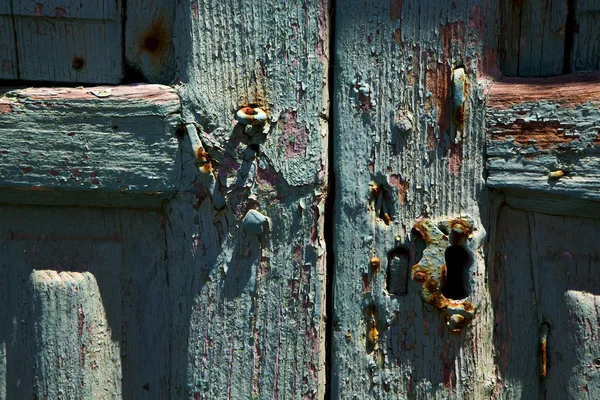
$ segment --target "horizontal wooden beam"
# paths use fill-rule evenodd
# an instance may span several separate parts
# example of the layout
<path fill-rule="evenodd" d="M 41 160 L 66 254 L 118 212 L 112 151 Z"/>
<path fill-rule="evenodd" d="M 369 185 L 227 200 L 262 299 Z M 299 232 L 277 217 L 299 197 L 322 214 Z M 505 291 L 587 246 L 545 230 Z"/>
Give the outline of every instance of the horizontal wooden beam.
<path fill-rule="evenodd" d="M 180 101 L 174 89 L 165 85 L 145 85 L 105 86 L 85 88 L 33 88 L 6 91 L 0 98 L 0 203 L 99 205 L 137 207 L 154 207 L 175 192 L 179 185 L 178 142 L 175 133 L 180 121 Z"/>
<path fill-rule="evenodd" d="M 486 114 L 488 187 L 520 193 L 515 198 L 525 198 L 527 192 L 543 201 L 544 194 L 589 201 L 600 202 L 600 73 L 566 75 L 552 78 L 511 78 L 495 83 L 489 91 Z M 541 210 L 550 206 L 550 201 L 540 206 Z"/>

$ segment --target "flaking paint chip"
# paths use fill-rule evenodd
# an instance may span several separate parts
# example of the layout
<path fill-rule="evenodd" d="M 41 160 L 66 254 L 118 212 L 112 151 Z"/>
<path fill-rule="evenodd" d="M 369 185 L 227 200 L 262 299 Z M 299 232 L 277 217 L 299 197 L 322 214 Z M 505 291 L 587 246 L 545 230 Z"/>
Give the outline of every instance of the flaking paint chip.
<path fill-rule="evenodd" d="M 243 220 L 243 227 L 246 232 L 252 234 L 259 235 L 263 233 L 269 229 L 270 221 L 271 219 L 257 211 L 252 209 L 248 211 Z"/>

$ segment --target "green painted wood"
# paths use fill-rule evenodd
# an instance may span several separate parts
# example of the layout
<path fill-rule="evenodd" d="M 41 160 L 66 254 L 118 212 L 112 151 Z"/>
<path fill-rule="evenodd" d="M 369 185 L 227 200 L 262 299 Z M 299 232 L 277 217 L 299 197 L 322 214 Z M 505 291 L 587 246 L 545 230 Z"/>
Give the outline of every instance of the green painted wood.
<path fill-rule="evenodd" d="M 574 18 L 578 29 L 574 32 L 573 45 L 573 49 L 571 57 L 571 71 L 594 70 L 600 69 L 600 29 L 597 28 L 600 26 L 600 0 L 576 0 L 574 8 L 575 14 Z"/>
<path fill-rule="evenodd" d="M 521 78 L 506 79 L 493 85 L 488 99 L 486 119 L 488 142 L 486 151 L 487 155 L 488 186 L 509 191 L 535 191 L 536 195 L 526 196 L 538 201 L 542 212 L 545 199 L 547 208 L 545 212 L 556 213 L 552 208 L 559 205 L 561 214 L 565 213 L 567 204 L 554 204 L 557 196 L 600 202 L 600 161 L 598 157 L 600 138 L 597 123 L 600 118 L 600 74 L 590 73 L 548 78 L 525 79 Z M 580 201 L 571 203 L 574 210 L 580 209 Z"/>
<path fill-rule="evenodd" d="M 488 201 L 484 178 L 484 93 L 488 83 L 484 76 L 495 74 L 498 36 L 498 5 L 493 2 L 465 1 L 455 3 L 405 0 L 374 4 L 357 1 L 338 1 L 336 9 L 334 79 L 334 169 L 336 177 L 335 211 L 334 266 L 331 397 L 335 398 L 380 399 L 416 398 L 439 399 L 480 399 L 493 397 L 496 380 L 492 349 L 492 314 L 489 307 L 483 244 L 488 228 Z M 475 308 L 473 321 L 458 333 L 449 331 L 447 309 L 439 310 L 423 300 L 411 271 L 406 295 L 391 295 L 386 288 L 392 255 L 404 247 L 409 253 L 411 267 L 422 259 L 441 269 L 448 237 L 436 232 L 440 249 L 427 246 L 411 229 L 419 219 L 428 218 L 435 223 L 463 216 L 472 218 L 475 230 L 464 246 L 471 264 L 466 267 L 469 294 L 466 298 Z M 382 201 L 377 200 L 379 191 L 383 191 Z M 381 262 L 373 264 L 372 257 L 377 257 Z M 431 250 L 426 259 L 423 248 Z"/>
<path fill-rule="evenodd" d="M 553 0 L 519 1 L 508 0 L 500 2 L 502 33 L 499 37 L 500 45 L 500 69 L 505 76 L 549 76 L 558 75 L 563 73 L 565 37 L 568 9 L 566 0 Z"/>
<path fill-rule="evenodd" d="M 180 122 L 180 100 L 172 88 L 158 85 L 131 85 L 115 87 L 25 89 L 6 92 L 0 99 L 0 201 L 21 204 L 61 204 L 126 205 L 136 207 L 157 206 L 165 199 L 173 196 L 179 185 L 180 168 L 177 164 L 179 149 L 176 129 Z"/>
<path fill-rule="evenodd" d="M 182 187 L 177 198 L 168 205 L 169 280 L 173 294 L 174 340 L 171 374 L 171 398 L 229 399 L 323 398 L 325 381 L 325 243 L 323 235 L 324 205 L 327 188 L 327 136 L 328 2 L 280 2 L 194 1 L 178 7 L 176 55 L 185 84 L 180 90 L 185 123 L 197 123 L 201 141 L 212 162 L 206 171 L 215 177 L 226 207 L 221 209 L 204 187 L 187 139 L 182 144 Z M 233 119 L 238 108 L 253 103 L 269 113 L 266 128 L 245 128 Z M 269 230 L 259 235 L 244 229 L 244 216 L 253 208 L 270 219 Z"/>
<path fill-rule="evenodd" d="M 168 0 L 157 1 L 129 0 L 126 5 L 127 18 L 125 20 L 124 37 L 125 45 L 125 60 L 130 74 L 139 75 L 149 82 L 171 84 L 175 76 L 175 64 L 173 39 L 175 12 L 175 4 Z"/>
<path fill-rule="evenodd" d="M 0 287 L 4 302 L 0 327 L 0 342 L 5 351 L 0 366 L 1 398 L 74 398 L 97 399 L 136 398 L 168 398 L 168 367 L 171 344 L 167 272 L 165 258 L 165 236 L 161 223 L 164 219 L 161 212 L 87 208 L 2 206 L 0 212 L 3 221 L 0 246 Z"/>
<path fill-rule="evenodd" d="M 597 245 L 599 237 L 598 219 L 552 216 L 515 210 L 502 206 L 497 222 L 494 256 L 490 261 L 490 288 L 495 318 L 494 341 L 499 376 L 502 382 L 496 393 L 497 398 L 563 398 L 594 399 L 600 394 L 600 374 L 597 367 L 599 347 L 598 300 Z M 547 343 L 547 377 L 540 380 L 541 359 L 539 349 L 542 323 L 548 323 L 550 328 Z"/>
<path fill-rule="evenodd" d="M 102 83 L 119 83 L 123 77 L 121 23 L 121 1 L 104 0 L 95 2 L 83 2 L 72 0 L 51 0 L 44 3 L 12 0 L 12 9 L 18 47 L 18 56 L 19 78 L 23 80 L 63 82 Z"/>

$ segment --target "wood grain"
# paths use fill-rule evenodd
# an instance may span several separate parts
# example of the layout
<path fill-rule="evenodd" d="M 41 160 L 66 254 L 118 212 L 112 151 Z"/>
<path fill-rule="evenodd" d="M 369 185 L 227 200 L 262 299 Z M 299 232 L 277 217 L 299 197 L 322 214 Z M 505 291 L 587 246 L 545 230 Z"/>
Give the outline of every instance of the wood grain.
<path fill-rule="evenodd" d="M 486 128 L 488 137 L 487 154 L 488 186 L 505 190 L 534 190 L 542 208 L 545 194 L 556 196 L 567 196 L 572 198 L 599 201 L 600 178 L 599 171 L 600 129 L 597 122 L 600 118 L 600 76 L 596 73 L 585 74 L 581 73 L 552 78 L 511 78 L 494 84 L 490 89 L 486 115 Z M 553 180 L 551 173 L 562 170 L 562 177 Z M 548 199 L 549 212 L 556 213 L 551 204 L 553 200 Z"/>
<path fill-rule="evenodd" d="M 597 398 L 600 392 L 600 375 L 594 365 L 598 352 L 598 320 L 599 284 L 597 266 L 598 219 L 552 216 L 515 210 L 503 206 L 498 217 L 494 255 L 490 263 L 490 288 L 495 317 L 494 342 L 499 374 L 503 384 L 496 396 L 503 399 L 549 397 L 590 399 Z M 549 324 L 547 376 L 545 380 L 535 379 L 540 376 L 540 355 L 538 350 L 543 322 Z"/>
<path fill-rule="evenodd" d="M 213 204 L 211 195 L 201 184 L 197 166 L 187 139 L 182 144 L 182 188 L 175 200 L 168 205 L 169 282 L 173 285 L 174 344 L 170 379 L 172 398 L 196 398 L 200 399 L 243 398 L 278 399 L 323 398 L 325 381 L 325 243 L 323 235 L 324 203 L 327 192 L 328 37 L 329 21 L 327 2 L 249 2 L 209 0 L 177 5 L 176 57 L 184 86 L 180 89 L 184 122 L 197 124 L 202 143 L 212 161 L 211 165 L 226 205 L 222 211 Z M 249 103 L 262 108 L 269 115 L 265 128 L 245 128 L 234 120 L 235 111 Z M 249 209 L 255 209 L 271 220 L 269 232 L 259 235 L 244 230 L 243 219 Z"/>
<path fill-rule="evenodd" d="M 0 389 L 3 398 L 90 398 L 97 399 L 134 398 L 167 398 L 169 386 L 167 375 L 170 344 L 169 327 L 171 323 L 166 278 L 164 233 L 160 224 L 162 214 L 157 211 L 141 211 L 83 207 L 46 207 L 2 206 L 0 212 L 4 223 L 0 235 L 0 291 L 4 305 L 1 309 L 0 340 L 5 350 L 0 363 L 0 375 L 4 384 Z M 24 223 L 28 218 L 33 223 Z"/>
<path fill-rule="evenodd" d="M 505 76 L 551 76 L 563 73 L 565 46 L 565 36 L 568 10 L 567 1 L 560 0 L 518 1 L 506 0 L 500 2 L 502 33 L 499 37 L 500 43 L 500 69 Z"/>
<path fill-rule="evenodd" d="M 129 86 L 77 88 L 37 88 L 9 91 L 0 98 L 0 120 L 2 124 L 0 138 L 0 195 L 3 201 L 21 203 L 123 205 L 156 207 L 164 198 L 172 197 L 179 184 L 180 167 L 176 165 L 178 154 L 178 142 L 175 132 L 180 120 L 179 98 L 172 88 L 158 85 L 131 85 Z M 111 200 L 106 193 L 117 193 Z M 71 194 L 61 195 L 64 191 Z"/>
<path fill-rule="evenodd" d="M 485 146 L 483 94 L 488 82 L 476 79 L 489 73 L 487 58 L 497 54 L 497 47 L 486 47 L 497 38 L 497 7 L 476 1 L 461 2 L 456 8 L 444 2 L 406 0 L 374 4 L 357 1 L 338 2 L 336 12 L 334 95 L 334 169 L 336 177 L 334 297 L 332 388 L 332 398 L 389 399 L 405 398 L 474 399 L 491 398 L 495 383 L 492 353 L 491 313 L 487 306 L 486 274 L 482 244 L 487 230 L 486 216 L 487 192 L 483 179 Z M 425 243 L 410 231 L 419 218 L 429 218 L 436 224 L 444 219 L 469 215 L 473 220 L 476 231 L 466 250 L 472 259 L 468 272 L 468 299 L 475 307 L 475 320 L 458 334 L 450 332 L 442 312 L 422 300 L 416 284 L 411 279 L 406 296 L 393 296 L 386 292 L 386 275 L 390 273 L 388 255 L 399 245 L 409 250 L 411 267 L 420 260 Z M 390 225 L 372 202 L 374 183 L 385 192 L 390 219 Z M 382 260 L 379 272 L 371 271 L 369 260 L 375 256 Z M 460 85 L 451 78 L 462 67 L 465 78 Z M 379 333 L 373 336 L 373 323 Z"/>
<path fill-rule="evenodd" d="M 14 27 L 18 44 L 19 70 L 19 79 L 37 81 L 96 83 L 119 84 L 123 76 L 121 41 L 121 1 L 113 1 L 107 0 L 83 3 L 74 0 L 39 3 L 13 0 Z"/>

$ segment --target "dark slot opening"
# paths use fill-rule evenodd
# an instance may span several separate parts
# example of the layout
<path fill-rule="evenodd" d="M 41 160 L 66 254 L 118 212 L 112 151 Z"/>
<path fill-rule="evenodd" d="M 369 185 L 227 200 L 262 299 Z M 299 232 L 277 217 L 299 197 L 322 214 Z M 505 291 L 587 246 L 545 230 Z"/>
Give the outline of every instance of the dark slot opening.
<path fill-rule="evenodd" d="M 389 255 L 386 282 L 388 293 L 394 295 L 403 295 L 407 293 L 408 289 L 408 279 L 410 268 L 410 257 L 408 249 L 404 247 L 396 247 Z"/>
<path fill-rule="evenodd" d="M 460 300 L 466 298 L 469 294 L 468 286 L 469 278 L 469 271 L 471 263 L 471 258 L 468 252 L 462 247 L 458 245 L 452 245 L 447 248 L 445 254 L 445 259 L 447 271 L 446 280 L 442 287 L 442 294 L 447 298 L 451 300 Z"/>

